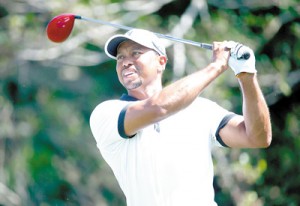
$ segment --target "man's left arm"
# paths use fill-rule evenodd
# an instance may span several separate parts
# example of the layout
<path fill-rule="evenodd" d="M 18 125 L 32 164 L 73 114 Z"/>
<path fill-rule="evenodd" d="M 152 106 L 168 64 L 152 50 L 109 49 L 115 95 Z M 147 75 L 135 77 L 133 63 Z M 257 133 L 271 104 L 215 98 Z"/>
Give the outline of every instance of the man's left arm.
<path fill-rule="evenodd" d="M 220 130 L 220 136 L 225 144 L 230 147 L 237 148 L 262 148 L 267 147 L 271 144 L 272 134 L 271 126 L 269 110 L 261 90 L 259 86 L 257 78 L 255 74 L 245 73 L 239 73 L 238 78 L 243 96 L 243 116 L 237 116 L 231 119 L 224 128 Z"/>
<path fill-rule="evenodd" d="M 257 79 L 256 73 L 254 52 L 248 47 L 235 42 L 229 41 L 228 44 L 228 48 L 230 48 L 231 56 L 229 59 L 229 65 L 237 77 L 240 85 L 243 97 L 243 116 L 236 116 L 231 119 L 224 128 L 220 130 L 219 134 L 223 142 L 229 147 L 246 148 L 255 148 L 268 147 L 271 143 L 272 137 L 272 133 L 269 110 Z M 248 53 L 249 55 L 247 59 L 242 59 L 241 57 L 243 53 Z"/>

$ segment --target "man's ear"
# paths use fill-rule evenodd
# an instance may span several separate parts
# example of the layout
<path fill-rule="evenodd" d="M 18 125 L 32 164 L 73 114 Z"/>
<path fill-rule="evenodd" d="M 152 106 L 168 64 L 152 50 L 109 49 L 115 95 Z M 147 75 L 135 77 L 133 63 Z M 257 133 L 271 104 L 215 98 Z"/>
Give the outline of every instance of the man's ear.
<path fill-rule="evenodd" d="M 159 66 L 160 64 L 159 71 L 162 72 L 165 70 L 165 69 L 167 61 L 167 57 L 165 56 L 160 56 L 158 57 L 159 59 Z"/>
<path fill-rule="evenodd" d="M 165 65 L 167 62 L 167 57 L 165 56 L 159 56 L 160 60 L 159 58 L 159 61 L 161 65 Z"/>

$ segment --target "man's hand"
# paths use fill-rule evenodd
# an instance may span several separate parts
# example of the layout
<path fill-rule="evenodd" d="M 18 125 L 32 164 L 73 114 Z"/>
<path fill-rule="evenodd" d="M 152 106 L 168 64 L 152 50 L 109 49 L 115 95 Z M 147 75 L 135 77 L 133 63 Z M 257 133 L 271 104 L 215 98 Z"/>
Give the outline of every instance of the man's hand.
<path fill-rule="evenodd" d="M 213 42 L 213 56 L 212 60 L 214 64 L 215 64 L 217 68 L 219 68 L 221 72 L 227 70 L 228 66 L 229 59 L 230 55 L 230 50 L 231 49 L 227 48 L 227 41 L 222 41 L 224 42 Z"/>
<path fill-rule="evenodd" d="M 255 73 L 257 72 L 255 66 L 255 57 L 254 53 L 252 49 L 242 44 L 233 41 L 229 41 L 226 43 L 226 47 L 230 49 L 230 52 L 229 65 L 234 72 L 236 76 L 241 73 L 243 72 L 250 73 Z M 246 54 L 244 53 L 249 53 L 250 55 L 251 56 L 247 59 L 243 59 L 243 54 Z"/>

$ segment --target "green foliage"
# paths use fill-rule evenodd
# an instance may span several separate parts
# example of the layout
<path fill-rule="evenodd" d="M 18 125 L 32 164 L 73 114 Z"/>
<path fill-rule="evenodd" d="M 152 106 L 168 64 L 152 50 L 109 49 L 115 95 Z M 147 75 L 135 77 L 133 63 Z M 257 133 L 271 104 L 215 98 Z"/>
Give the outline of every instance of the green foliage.
<path fill-rule="evenodd" d="M 126 91 L 118 81 L 115 70 L 115 62 L 107 58 L 103 51 L 104 43 L 111 35 L 121 31 L 101 25 L 76 20 L 73 32 L 68 40 L 60 44 L 52 43 L 46 38 L 45 29 L 48 22 L 56 15 L 62 13 L 74 13 L 84 16 L 117 22 L 124 25 L 147 29 L 157 32 L 166 33 L 200 42 L 235 40 L 251 46 L 256 54 L 258 77 L 270 108 L 273 127 L 273 141 L 270 148 L 257 150 L 218 149 L 214 154 L 216 176 L 214 184 L 216 192 L 216 201 L 221 205 L 300 205 L 299 190 L 300 180 L 298 176 L 300 152 L 300 108 L 299 104 L 300 72 L 300 40 L 299 7 L 297 1 L 228 1 L 208 0 L 202 5 L 197 1 L 124 1 L 96 0 L 62 1 L 54 0 L 50 2 L 29 2 L 9 1 L 0 5 L 0 161 L 0 205 L 103 205 L 120 206 L 125 205 L 125 199 L 110 169 L 101 157 L 89 128 L 89 116 L 94 107 L 101 101 L 112 98 L 117 98 Z M 208 65 L 212 53 L 186 44 L 180 56 L 174 56 L 178 51 L 172 42 L 168 42 L 168 65 L 164 75 L 164 85 Z M 238 113 L 242 113 L 242 99 L 239 86 L 231 71 L 227 71 L 204 91 L 203 95 Z M 176 60 L 180 58 L 186 63 L 181 68 Z"/>

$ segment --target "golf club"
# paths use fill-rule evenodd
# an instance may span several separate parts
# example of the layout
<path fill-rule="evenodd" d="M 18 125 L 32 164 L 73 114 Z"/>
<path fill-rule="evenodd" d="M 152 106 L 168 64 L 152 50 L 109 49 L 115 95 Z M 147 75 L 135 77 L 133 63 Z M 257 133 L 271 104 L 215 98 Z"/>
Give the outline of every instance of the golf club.
<path fill-rule="evenodd" d="M 100 20 L 98 20 L 77 15 L 71 14 L 62 14 L 53 18 L 48 24 L 46 30 L 47 35 L 50 40 L 57 43 L 60 43 L 64 41 L 68 38 L 72 31 L 74 24 L 75 19 L 77 19 L 95 23 L 97 23 L 114 27 L 119 29 L 128 30 L 126 31 L 133 29 L 133 27 L 130 27 L 112 23 Z M 167 39 L 173 41 L 187 44 L 195 46 L 206 49 L 211 50 L 213 49 L 213 45 L 205 43 L 201 43 L 189 40 L 178 38 L 168 35 L 152 32 L 156 35 L 161 38 Z M 249 53 L 244 53 L 239 59 L 247 59 L 251 56 L 250 55 Z"/>

